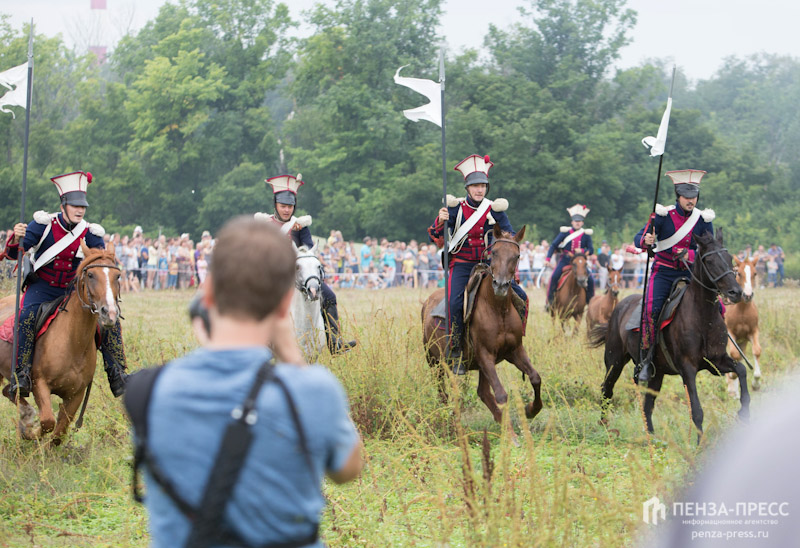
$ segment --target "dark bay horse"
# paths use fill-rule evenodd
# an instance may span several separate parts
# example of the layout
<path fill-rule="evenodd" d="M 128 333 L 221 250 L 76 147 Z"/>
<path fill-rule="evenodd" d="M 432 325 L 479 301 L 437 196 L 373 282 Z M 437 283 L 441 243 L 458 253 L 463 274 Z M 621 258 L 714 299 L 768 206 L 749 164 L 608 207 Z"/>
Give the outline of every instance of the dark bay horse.
<path fill-rule="evenodd" d="M 719 228 L 716 237 L 709 232 L 695 237 L 698 247 L 695 261 L 691 269 L 691 281 L 671 323 L 662 330 L 666 349 L 676 370 L 672 369 L 661 348 L 657 347 L 654 354 L 655 373 L 649 381 L 644 401 L 644 411 L 648 432 L 653 432 L 652 411 L 665 374 L 679 374 L 689 394 L 692 419 L 698 431 L 698 442 L 702 433 L 703 413 L 696 387 L 696 374 L 704 369 L 715 375 L 731 372 L 738 373 L 741 390 L 739 417 L 748 419 L 750 398 L 747 388 L 745 367 L 731 358 L 726 352 L 727 330 L 719 309 L 718 294 L 735 303 L 741 299 L 742 291 L 731 268 L 732 258 L 723 245 L 722 232 Z M 605 423 L 607 407 L 613 395 L 613 388 L 625 365 L 631 359 L 639 363 L 639 333 L 625 329 L 629 318 L 641 300 L 641 295 L 632 295 L 622 300 L 613 312 L 609 323 L 594 327 L 590 333 L 590 344 L 595 347 L 605 344 L 605 361 L 606 373 L 602 388 L 603 405 L 601 419 Z"/>
<path fill-rule="evenodd" d="M 554 295 L 550 313 L 554 319 L 559 319 L 563 328 L 566 322 L 571 318 L 579 325 L 583 315 L 586 304 L 586 292 L 589 274 L 586 255 L 582 253 L 575 253 L 570 262 L 569 269 L 565 267 L 561 275 L 561 280 L 553 280 L 553 283 L 559 284 Z"/>
<path fill-rule="evenodd" d="M 530 379 L 534 392 L 534 400 L 525 407 L 526 416 L 531 420 L 543 407 L 540 392 L 541 379 L 531 362 L 522 344 L 523 328 L 522 320 L 513 303 L 511 286 L 520 254 L 520 241 L 524 238 L 525 226 L 514 236 L 501 230 L 494 225 L 494 241 L 490 247 L 491 255 L 490 273 L 483 277 L 478 288 L 473 310 L 466 327 L 463 357 L 469 370 L 479 370 L 478 394 L 497 422 L 501 422 L 502 412 L 501 407 L 507 403 L 508 396 L 498 377 L 496 365 L 504 360 L 511 362 Z M 444 289 L 437 289 L 425 302 L 422 307 L 423 339 L 429 364 L 434 366 L 444 359 L 448 340 L 446 322 L 429 314 L 444 297 Z"/>
<path fill-rule="evenodd" d="M 603 295 L 595 295 L 588 304 L 587 311 L 587 331 L 590 332 L 592 328 L 599 324 L 608 323 L 612 313 L 618 302 L 618 295 L 622 285 L 622 276 L 620 270 L 615 270 L 608 266 L 609 275 L 608 278 L 608 287 Z"/>
<path fill-rule="evenodd" d="M 47 330 L 36 342 L 32 372 L 32 392 L 39 411 L 39 424 L 36 425 L 36 410 L 23 398 L 19 399 L 20 420 L 19 425 L 21 435 L 27 439 L 38 439 L 48 432 L 53 432 L 51 443 L 58 446 L 77 410 L 95 373 L 97 354 L 95 338 L 98 326 L 108 328 L 118 321 L 120 312 L 118 303 L 120 271 L 117 267 L 113 250 L 89 249 L 82 242 L 81 247 L 85 256 L 77 271 L 74 288 L 62 305 L 64 309 L 53 320 Z M 13 370 L 12 344 L 0 340 L 0 374 L 10 380 Z M 62 401 L 56 422 L 51 402 L 51 394 L 61 397 Z M 16 401 L 10 397 L 8 384 L 3 388 L 3 394 L 16 406 Z M 12 309 L 0 321 L 4 321 L 13 311 L 13 295 L 2 300 L 11 299 Z"/>
<path fill-rule="evenodd" d="M 759 321 L 758 310 L 753 299 L 756 282 L 756 259 L 750 258 L 743 261 L 737 261 L 734 257 L 734 265 L 736 269 L 737 279 L 743 290 L 743 297 L 741 301 L 728 307 L 726 312 L 725 321 L 731 338 L 736 341 L 742 351 L 746 350 L 748 341 L 752 344 L 753 357 L 753 377 L 752 386 L 754 390 L 760 389 L 761 373 L 759 362 L 762 350 L 759 340 Z M 727 374 L 728 392 L 734 397 L 738 397 L 738 384 L 734 373 Z M 728 344 L 728 352 L 734 360 L 742 359 L 739 351 L 729 339 Z"/>

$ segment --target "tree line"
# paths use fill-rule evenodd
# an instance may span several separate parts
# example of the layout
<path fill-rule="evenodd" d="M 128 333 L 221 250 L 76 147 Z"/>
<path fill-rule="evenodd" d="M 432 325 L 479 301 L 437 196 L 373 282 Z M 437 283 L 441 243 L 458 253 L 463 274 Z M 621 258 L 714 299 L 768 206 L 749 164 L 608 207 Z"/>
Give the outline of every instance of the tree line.
<path fill-rule="evenodd" d="M 306 39 L 288 38 L 296 25 L 286 5 L 269 0 L 186 0 L 163 6 L 157 16 L 136 33 L 123 38 L 103 65 L 68 48 L 59 37 L 34 36 L 35 68 L 28 179 L 28 212 L 56 207 L 49 176 L 79 169 L 92 171 L 96 178 L 90 189 L 90 219 L 112 231 L 129 230 L 136 224 L 171 234 L 217 229 L 231 215 L 271 210 L 271 196 L 263 179 L 282 173 L 303 174 L 299 211 L 313 216 L 315 234 L 339 228 L 349 240 L 369 235 L 399 239 L 422 239 L 441 202 L 440 135 L 436 125 L 406 121 L 401 110 L 418 106 L 422 97 L 392 81 L 393 72 L 405 64 L 404 75 L 437 80 L 441 0 L 338 0 L 327 6 L 318 4 L 303 16 L 313 31 Z M 565 208 L 579 201 L 592 208 L 587 223 L 600 239 L 627 242 L 646 220 L 652 206 L 658 160 L 649 157 L 640 140 L 656 132 L 666 101 L 672 66 L 659 59 L 623 71 L 613 67 L 637 17 L 623 0 L 521 0 L 519 21 L 509 28 L 489 27 L 481 54 L 473 50 L 447 55 L 447 161 L 450 168 L 469 153 L 489 154 L 493 161 L 490 197 L 507 197 L 514 227 L 528 226 L 530 239 L 552 238 L 568 220 Z M 800 62 L 795 58 L 765 55 L 728 59 L 709 78 L 690 83 L 679 70 L 663 170 L 695 168 L 710 172 L 703 181 L 700 206 L 714 208 L 730 248 L 776 242 L 790 252 L 800 249 L 800 227 L 794 210 L 800 196 L 800 118 L 795 107 L 800 97 Z M 0 116 L 0 190 L 6 198 L 0 205 L 1 225 L 10 227 L 18 218 L 25 116 Z M 0 71 L 26 61 L 27 27 L 15 29 L 0 15 Z M 463 195 L 462 178 L 452 170 L 448 182 L 449 193 Z M 673 202 L 670 180 L 663 178 L 659 202 Z M 800 263 L 789 261 L 786 269 L 800 276 Z"/>

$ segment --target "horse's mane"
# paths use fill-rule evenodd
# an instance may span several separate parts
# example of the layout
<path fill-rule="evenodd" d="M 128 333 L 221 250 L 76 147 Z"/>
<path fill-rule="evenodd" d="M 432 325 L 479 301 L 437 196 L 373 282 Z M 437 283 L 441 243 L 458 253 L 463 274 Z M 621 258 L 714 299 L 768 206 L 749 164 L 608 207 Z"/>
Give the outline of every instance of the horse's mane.
<path fill-rule="evenodd" d="M 114 265 L 116 266 L 116 257 L 114 251 L 101 248 L 88 248 L 82 244 L 82 249 L 83 247 L 85 257 L 78 267 L 78 271 L 101 258 L 106 257 L 114 261 Z"/>

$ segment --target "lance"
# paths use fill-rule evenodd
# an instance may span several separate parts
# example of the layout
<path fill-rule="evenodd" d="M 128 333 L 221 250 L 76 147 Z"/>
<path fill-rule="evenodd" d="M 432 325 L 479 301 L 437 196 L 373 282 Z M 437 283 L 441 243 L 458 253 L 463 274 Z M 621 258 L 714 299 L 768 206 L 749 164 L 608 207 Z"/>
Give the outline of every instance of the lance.
<path fill-rule="evenodd" d="M 34 66 L 33 57 L 33 19 L 31 19 L 29 30 L 26 109 L 25 122 L 24 147 L 22 181 L 21 200 L 20 223 L 24 223 L 26 219 L 25 212 L 28 156 L 29 140 L 29 131 L 32 93 L 33 71 Z M 24 254 L 24 248 L 20 240 L 17 254 L 16 299 L 14 329 L 12 347 L 12 373 L 15 373 L 15 367 L 18 347 L 19 314 L 22 277 L 22 261 Z"/>
<path fill-rule="evenodd" d="M 443 207 L 447 207 L 447 176 L 446 153 L 445 124 L 445 77 L 444 48 L 440 48 L 440 53 L 439 74 L 441 101 L 441 145 L 442 167 L 442 181 L 443 197 L 442 201 Z M 444 235 L 443 252 L 443 268 L 445 284 L 445 321 L 449 322 L 450 309 L 449 300 L 450 293 L 449 280 L 449 221 L 444 223 L 443 231 Z"/>
<path fill-rule="evenodd" d="M 648 248 L 643 284 L 642 303 L 640 320 L 641 334 L 639 341 L 639 363 L 641 364 L 644 358 L 643 345 L 645 333 L 644 324 L 647 291 L 648 287 L 650 259 L 654 254 L 651 248 Z M 663 142 L 660 146 L 665 147 L 669 116 L 676 72 L 676 66 L 673 66 L 673 71 L 670 85 L 666 111 L 660 127 L 659 126 L 658 138 L 662 138 L 662 129 L 663 131 Z M 658 199 L 660 187 L 661 174 L 664 152 L 663 148 L 659 155 L 659 160 L 654 197 L 648 223 L 648 227 L 655 231 L 654 224 L 655 211 Z M 658 146 L 657 140 L 653 147 Z M 655 344 L 655 341 L 651 341 L 651 345 Z M 657 321 L 657 317 L 653 321 Z"/>

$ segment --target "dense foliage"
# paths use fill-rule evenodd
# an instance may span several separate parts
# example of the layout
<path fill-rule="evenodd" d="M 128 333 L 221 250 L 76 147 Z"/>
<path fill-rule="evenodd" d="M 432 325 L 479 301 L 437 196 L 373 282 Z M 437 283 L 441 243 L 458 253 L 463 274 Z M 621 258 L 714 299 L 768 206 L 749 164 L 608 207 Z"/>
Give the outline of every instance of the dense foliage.
<path fill-rule="evenodd" d="M 113 231 L 142 224 L 149 233 L 215 230 L 231 215 L 271 209 L 264 178 L 286 172 L 304 174 L 300 210 L 314 215 L 316 234 L 338 227 L 349 240 L 368 235 L 421 240 L 441 200 L 440 133 L 433 124 L 406 121 L 401 110 L 418 106 L 423 97 L 393 83 L 392 75 L 403 64 L 405 76 L 436 79 L 441 0 L 337 0 L 303 15 L 312 32 L 305 40 L 287 38 L 295 25 L 285 5 L 271 0 L 183 0 L 165 6 L 139 33 L 124 38 L 103 66 L 66 48 L 60 38 L 35 36 L 36 67 L 30 138 L 28 212 L 55 206 L 48 177 L 74 169 L 90 170 L 97 176 L 90 193 L 91 217 Z M 621 71 L 613 67 L 637 17 L 622 0 L 521 0 L 520 18 L 510 29 L 489 28 L 480 57 L 475 50 L 447 57 L 447 161 L 450 167 L 471 152 L 492 155 L 492 196 L 509 198 L 514 225 L 528 224 L 531 238 L 551 238 L 567 219 L 564 209 L 578 201 L 591 206 L 590 227 L 615 244 L 629 241 L 651 209 L 658 160 L 649 157 L 639 140 L 656 132 L 665 103 L 671 68 L 657 61 Z M 707 170 L 700 206 L 714 208 L 732 247 L 776 241 L 788 251 L 800 249 L 800 222 L 791 212 L 800 197 L 800 161 L 794 153 L 800 143 L 800 118 L 793 107 L 800 95 L 800 60 L 760 54 L 746 59 L 730 58 L 709 78 L 691 83 L 679 72 L 663 171 L 690 167 Z M 17 117 L 0 116 L 0 190 L 7 198 L 0 206 L 0 224 L 10 226 L 19 216 L 24 110 L 16 108 Z M 4 16 L 0 21 L 0 68 L 25 62 L 27 28 L 12 29 Z M 462 194 L 460 175 L 449 172 L 449 192 Z M 664 179 L 659 202 L 672 202 L 670 184 Z"/>

